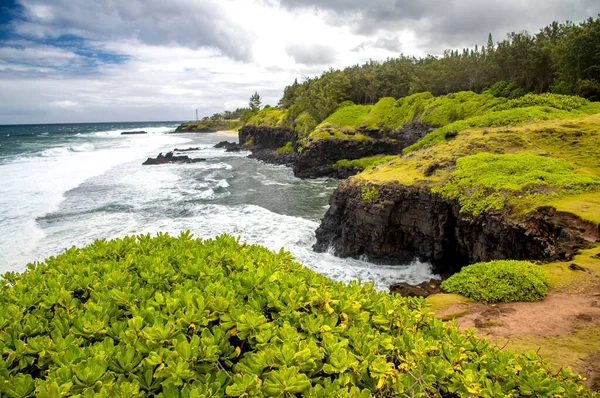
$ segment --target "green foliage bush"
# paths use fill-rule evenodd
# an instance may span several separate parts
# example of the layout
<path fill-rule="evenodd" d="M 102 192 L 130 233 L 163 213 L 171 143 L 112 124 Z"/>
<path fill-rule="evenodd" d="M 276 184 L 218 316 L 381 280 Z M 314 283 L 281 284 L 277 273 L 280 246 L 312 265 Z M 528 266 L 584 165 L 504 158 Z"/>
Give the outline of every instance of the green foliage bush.
<path fill-rule="evenodd" d="M 294 151 L 292 142 L 288 141 L 285 145 L 277 149 L 276 152 L 283 153 L 288 152 L 292 152 Z"/>
<path fill-rule="evenodd" d="M 496 97 L 507 98 L 513 99 L 518 98 L 522 96 L 526 93 L 524 89 L 514 82 L 509 82 L 504 80 L 495 83 L 489 90 L 490 94 Z"/>
<path fill-rule="evenodd" d="M 493 109 L 496 111 L 537 106 L 546 106 L 557 109 L 569 111 L 580 108 L 589 103 L 589 100 L 575 96 L 546 93 L 541 95 L 532 94 L 528 94 L 517 99 L 513 99 L 497 106 Z"/>
<path fill-rule="evenodd" d="M 479 302 L 487 303 L 543 300 L 547 292 L 549 281 L 544 271 L 538 266 L 526 261 L 504 260 L 495 261 L 473 264 L 462 268 L 460 272 L 442 282 L 442 289 L 450 293 L 457 293 Z"/>
<path fill-rule="evenodd" d="M 576 383 L 579 378 L 564 368 L 555 375 L 541 358 L 533 353 L 523 355 L 493 348 L 473 335 L 473 331 L 462 334 L 455 325 L 445 325 L 428 310 L 423 299 L 398 297 L 374 291 L 370 285 L 336 283 L 292 261 L 287 252 L 274 253 L 260 246 L 243 244 L 226 235 L 212 240 L 193 239 L 188 232 L 176 238 L 167 235 L 128 237 L 107 242 L 102 240 L 82 249 L 72 248 L 62 254 L 30 267 L 24 274 L 5 273 L 0 289 L 0 395 L 10 397 L 48 397 L 69 396 L 92 397 L 289 397 L 301 395 L 309 397 L 430 396 L 583 396 L 592 394 Z"/>
<path fill-rule="evenodd" d="M 377 197 L 379 194 L 377 187 L 373 186 L 366 186 L 362 188 L 361 193 L 361 198 L 366 201 L 371 200 Z"/>
<path fill-rule="evenodd" d="M 461 211 L 467 212 L 478 215 L 485 211 L 493 209 L 499 210 L 505 207 L 508 192 L 512 194 L 519 192 L 523 195 L 536 195 L 540 187 L 551 188 L 556 194 L 567 193 L 573 194 L 600 188 L 600 177 L 575 173 L 576 166 L 564 160 L 525 154 L 502 154 L 481 153 L 457 159 L 455 169 L 446 183 L 432 191 L 440 194 L 445 198 L 457 198 L 461 204 Z M 543 195 L 548 195 L 547 189 L 541 189 Z"/>

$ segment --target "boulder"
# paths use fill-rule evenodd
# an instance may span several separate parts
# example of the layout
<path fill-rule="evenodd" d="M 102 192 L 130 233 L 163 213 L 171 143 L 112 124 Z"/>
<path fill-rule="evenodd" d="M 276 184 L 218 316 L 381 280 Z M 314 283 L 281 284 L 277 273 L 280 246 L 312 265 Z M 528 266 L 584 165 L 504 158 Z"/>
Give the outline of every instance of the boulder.
<path fill-rule="evenodd" d="M 161 152 L 156 158 L 148 158 L 142 165 L 157 165 L 171 163 L 194 163 L 206 161 L 206 159 L 202 158 L 190 158 L 187 156 L 174 156 L 173 152 L 169 152 L 163 156 Z"/>

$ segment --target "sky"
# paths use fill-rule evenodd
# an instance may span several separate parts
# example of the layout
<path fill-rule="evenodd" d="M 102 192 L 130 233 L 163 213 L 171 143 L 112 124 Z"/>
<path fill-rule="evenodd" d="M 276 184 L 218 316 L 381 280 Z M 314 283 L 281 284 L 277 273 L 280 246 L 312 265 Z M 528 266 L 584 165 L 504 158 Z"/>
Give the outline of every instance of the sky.
<path fill-rule="evenodd" d="M 221 0 L 0 0 L 0 124 L 190 120 L 195 119 L 195 109 L 202 116 L 246 106 L 251 95 L 257 90 L 265 104 L 276 105 L 285 87 L 298 78 L 319 76 L 325 70 L 403 55 L 417 56 L 441 55 L 445 49 L 486 44 L 489 32 L 499 42 L 510 32 L 526 30 L 532 34 L 553 21 L 579 21 L 600 14 L 600 0 Z"/>

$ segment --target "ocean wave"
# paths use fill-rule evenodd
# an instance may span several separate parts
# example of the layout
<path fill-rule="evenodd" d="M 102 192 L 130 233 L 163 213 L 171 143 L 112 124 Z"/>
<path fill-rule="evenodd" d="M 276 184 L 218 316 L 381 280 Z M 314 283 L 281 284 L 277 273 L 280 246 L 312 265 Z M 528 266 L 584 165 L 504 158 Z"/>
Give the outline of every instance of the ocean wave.
<path fill-rule="evenodd" d="M 49 148 L 44 150 L 39 153 L 41 157 L 52 157 L 68 155 L 69 151 L 68 147 L 56 147 L 54 148 Z"/>
<path fill-rule="evenodd" d="M 69 150 L 75 152 L 87 152 L 95 150 L 95 146 L 93 144 L 89 143 L 84 143 L 86 144 L 76 145 L 69 147 Z"/>

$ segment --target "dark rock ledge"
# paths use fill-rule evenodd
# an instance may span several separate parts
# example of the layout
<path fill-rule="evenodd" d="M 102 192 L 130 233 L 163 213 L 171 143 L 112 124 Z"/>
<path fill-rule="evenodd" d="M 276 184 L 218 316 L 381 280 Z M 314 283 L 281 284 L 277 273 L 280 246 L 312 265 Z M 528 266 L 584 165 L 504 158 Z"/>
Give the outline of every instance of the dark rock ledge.
<path fill-rule="evenodd" d="M 364 256 L 375 262 L 403 264 L 416 259 L 432 263 L 436 273 L 446 276 L 456 272 L 468 264 L 499 259 L 535 260 L 550 261 L 558 260 L 569 261 L 579 249 L 587 247 L 600 239 L 598 227 L 569 213 L 559 212 L 550 207 L 541 208 L 524 216 L 515 218 L 504 212 L 490 212 L 477 216 L 461 213 L 458 201 L 444 199 L 425 188 L 409 187 L 393 183 L 377 185 L 378 195 L 371 200 L 363 200 L 361 192 L 364 185 L 350 179 L 342 182 L 330 199 L 330 207 L 316 233 L 317 241 L 313 248 L 320 253 L 332 248 L 337 256 L 358 258 Z"/>

